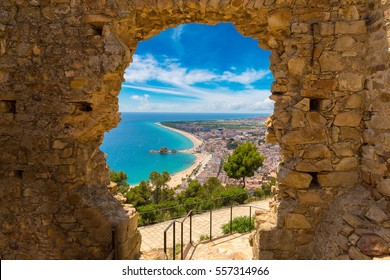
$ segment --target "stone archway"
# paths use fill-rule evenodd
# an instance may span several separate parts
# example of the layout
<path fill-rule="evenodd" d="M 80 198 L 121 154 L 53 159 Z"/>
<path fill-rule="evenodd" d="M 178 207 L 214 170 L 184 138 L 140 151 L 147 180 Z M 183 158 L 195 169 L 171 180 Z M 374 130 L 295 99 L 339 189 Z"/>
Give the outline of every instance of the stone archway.
<path fill-rule="evenodd" d="M 334 258 L 353 250 L 360 252 L 355 245 L 338 245 L 336 238 L 345 224 L 345 219 L 338 224 L 330 242 L 338 248 L 327 254 L 319 253 L 324 247 L 323 236 L 331 217 L 340 212 L 337 199 L 342 192 L 346 197 L 360 185 L 366 186 L 380 203 L 374 203 L 370 195 L 364 198 L 384 214 L 389 195 L 387 159 L 389 158 L 386 134 L 389 129 L 387 105 L 389 66 L 389 1 L 370 0 L 332 1 L 225 0 L 109 0 L 21 1 L 5 0 L 0 4 L 0 198 L 0 220 L 0 258 L 105 258 L 111 250 L 111 229 L 116 228 L 117 258 L 133 258 L 139 250 L 139 234 L 136 228 L 137 217 L 132 209 L 125 210 L 107 192 L 108 176 L 104 155 L 99 149 L 104 133 L 115 126 L 119 120 L 117 96 L 120 90 L 123 74 L 139 41 L 145 40 L 167 28 L 190 22 L 213 24 L 220 22 L 232 22 L 241 34 L 257 39 L 261 47 L 272 51 L 271 68 L 275 78 L 271 98 L 276 101 L 274 113 L 268 123 L 268 142 L 279 142 L 283 153 L 283 162 L 278 173 L 278 185 L 270 213 L 257 213 L 257 230 L 252 239 L 256 258 Z M 354 199 L 347 214 L 360 214 L 368 204 Z M 386 228 L 384 215 L 375 226 Z"/>

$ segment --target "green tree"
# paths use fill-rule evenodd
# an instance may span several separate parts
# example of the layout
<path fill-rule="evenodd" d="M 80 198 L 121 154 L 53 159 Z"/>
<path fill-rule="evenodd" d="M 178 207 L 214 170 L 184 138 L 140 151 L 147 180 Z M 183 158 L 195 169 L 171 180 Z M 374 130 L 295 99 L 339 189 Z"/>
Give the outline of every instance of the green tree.
<path fill-rule="evenodd" d="M 118 172 L 114 170 L 110 170 L 110 181 L 117 183 L 118 187 L 118 191 L 121 193 L 126 193 L 129 187 L 129 183 L 128 185 L 127 180 L 128 179 L 127 175 L 124 171 L 120 171 Z"/>
<path fill-rule="evenodd" d="M 150 173 L 149 177 L 150 181 L 154 188 L 153 193 L 154 199 L 154 203 L 157 204 L 159 203 L 160 199 L 160 193 L 162 188 L 166 187 L 167 182 L 170 180 L 170 176 L 168 172 L 164 170 L 162 174 L 158 173 L 160 172 L 154 171 Z"/>
<path fill-rule="evenodd" d="M 126 195 L 127 203 L 129 203 L 136 207 L 142 206 L 146 205 L 150 203 L 151 192 L 150 187 L 150 183 L 151 182 L 142 180 L 139 185 L 129 189 L 129 190 Z"/>
<path fill-rule="evenodd" d="M 264 157 L 260 154 L 255 145 L 249 142 L 243 143 L 245 144 L 240 145 L 234 150 L 232 155 L 229 156 L 223 167 L 224 170 L 230 178 L 240 179 L 241 177 L 243 180 L 243 187 L 245 187 L 245 178 L 254 176 L 254 172 L 263 165 Z"/>

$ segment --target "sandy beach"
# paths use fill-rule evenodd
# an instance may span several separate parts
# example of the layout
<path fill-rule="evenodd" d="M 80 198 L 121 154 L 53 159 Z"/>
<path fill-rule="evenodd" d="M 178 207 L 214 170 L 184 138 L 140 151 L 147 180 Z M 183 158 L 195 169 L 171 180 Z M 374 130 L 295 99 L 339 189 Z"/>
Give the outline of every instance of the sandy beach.
<path fill-rule="evenodd" d="M 178 150 L 181 152 L 190 153 L 195 155 L 196 159 L 193 164 L 193 165 L 186 169 L 177 173 L 171 174 L 171 179 L 168 183 L 168 186 L 172 188 L 177 186 L 177 185 L 181 184 L 186 177 L 191 175 L 194 170 L 200 165 L 204 166 L 208 161 L 210 157 L 208 153 L 202 151 L 201 153 L 196 153 L 195 150 L 203 144 L 203 140 L 200 139 L 190 133 L 169 127 L 165 126 L 160 123 L 156 123 L 156 124 L 181 134 L 189 139 L 194 143 L 194 147 L 190 149 L 184 150 Z"/>

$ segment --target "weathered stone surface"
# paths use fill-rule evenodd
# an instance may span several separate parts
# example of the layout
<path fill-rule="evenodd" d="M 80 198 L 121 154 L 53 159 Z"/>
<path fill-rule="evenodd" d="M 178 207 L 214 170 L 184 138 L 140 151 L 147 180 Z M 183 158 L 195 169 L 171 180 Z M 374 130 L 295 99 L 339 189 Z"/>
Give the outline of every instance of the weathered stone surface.
<path fill-rule="evenodd" d="M 358 111 L 350 111 L 348 112 L 344 112 L 337 114 L 334 123 L 334 125 L 338 126 L 342 126 L 357 127 L 359 126 L 362 119 L 362 116 L 360 112 Z"/>
<path fill-rule="evenodd" d="M 373 221 L 377 223 L 381 223 L 389 219 L 389 218 L 380 208 L 376 206 L 372 206 L 367 212 L 365 215 L 368 218 Z"/>
<path fill-rule="evenodd" d="M 332 171 L 333 168 L 330 159 L 325 159 L 321 160 L 304 160 L 298 163 L 295 167 L 297 171 L 308 172 L 317 172 Z M 345 170 L 349 170 L 347 169 L 342 169 Z"/>
<path fill-rule="evenodd" d="M 335 31 L 335 33 L 340 34 L 358 34 L 365 33 L 366 31 L 366 25 L 364 20 L 359 20 L 361 21 L 345 22 L 336 22 Z"/>
<path fill-rule="evenodd" d="M 310 109 L 310 99 L 308 98 L 303 98 L 300 102 L 295 105 L 294 108 L 304 111 L 309 111 Z"/>
<path fill-rule="evenodd" d="M 353 109 L 360 108 L 362 106 L 363 102 L 362 97 L 360 95 L 354 94 L 356 95 L 352 95 L 347 101 L 345 108 L 348 109 Z"/>
<path fill-rule="evenodd" d="M 343 220 L 349 224 L 352 228 L 356 228 L 365 226 L 366 223 L 363 220 L 356 216 L 351 214 L 347 214 L 343 216 Z"/>
<path fill-rule="evenodd" d="M 350 259 L 355 260 L 370 260 L 371 258 L 366 255 L 363 254 L 360 250 L 353 246 L 351 246 L 348 252 Z"/>
<path fill-rule="evenodd" d="M 356 185 L 359 181 L 359 177 L 357 172 L 331 172 L 333 173 L 323 174 L 319 174 L 318 177 L 319 184 L 324 187 L 343 187 L 352 186 Z"/>
<path fill-rule="evenodd" d="M 364 77 L 362 74 L 350 73 L 344 73 L 340 74 L 338 79 L 339 87 L 340 90 L 353 91 L 353 92 L 360 91 L 364 89 Z"/>
<path fill-rule="evenodd" d="M 335 171 L 345 171 L 357 169 L 358 165 L 358 161 L 357 158 L 353 157 L 349 157 L 341 159 L 339 163 L 335 166 Z"/>
<path fill-rule="evenodd" d="M 295 76 L 300 76 L 303 74 L 306 67 L 306 64 L 305 59 L 301 58 L 293 58 L 288 61 L 288 68 L 291 74 Z"/>
<path fill-rule="evenodd" d="M 292 17 L 291 12 L 289 9 L 280 9 L 272 12 L 268 15 L 268 28 L 271 33 L 275 34 L 288 34 L 291 32 L 290 29 Z"/>
<path fill-rule="evenodd" d="M 292 128 L 296 128 L 305 127 L 306 123 L 305 119 L 305 115 L 303 111 L 299 110 L 292 110 L 291 126 Z"/>
<path fill-rule="evenodd" d="M 299 203 L 305 205 L 319 205 L 323 203 L 320 193 L 312 191 L 307 191 L 309 192 L 300 191 L 302 192 L 298 192 Z"/>
<path fill-rule="evenodd" d="M 339 51 L 346 51 L 351 49 L 356 43 L 355 39 L 353 37 L 349 36 L 342 36 L 344 37 L 340 37 L 336 42 L 334 48 L 334 50 Z"/>
<path fill-rule="evenodd" d="M 304 151 L 303 158 L 311 159 L 316 158 L 328 158 L 332 156 L 331 152 L 327 146 L 318 144 L 319 145 L 312 145 L 310 149 L 307 149 Z"/>
<path fill-rule="evenodd" d="M 300 128 L 294 131 L 289 132 L 284 135 L 281 140 L 281 142 L 285 144 L 295 146 L 293 145 L 303 144 L 322 143 L 326 141 L 327 137 L 326 132 L 323 128 L 321 129 Z"/>
<path fill-rule="evenodd" d="M 377 191 L 384 195 L 388 197 L 390 197 L 390 179 L 383 179 L 376 187 Z"/>
<path fill-rule="evenodd" d="M 284 184 L 292 188 L 303 189 L 304 189 L 308 188 L 312 180 L 312 176 L 306 173 L 299 172 L 293 171 L 284 167 L 280 166 L 279 168 L 278 177 L 278 182 L 282 184 Z"/>
<path fill-rule="evenodd" d="M 258 226 L 257 242 L 257 256 L 282 259 L 311 258 L 316 250 L 334 258 L 346 258 L 347 251 L 355 258 L 364 258 L 357 249 L 346 248 L 344 242 L 337 244 L 334 238 L 341 232 L 333 226 L 347 212 L 362 216 L 362 211 L 376 205 L 382 209 L 386 194 L 385 180 L 389 177 L 389 140 L 390 119 L 388 35 L 389 12 L 386 1 L 305 1 L 220 1 L 216 0 L 166 1 L 87 1 L 53 0 L 0 1 L 0 144 L 0 233 L 7 237 L 6 242 L 1 242 L 0 258 L 106 258 L 112 245 L 108 240 L 113 226 L 117 229 L 120 256 L 124 258 L 136 256 L 140 241 L 133 210 L 121 206 L 104 187 L 110 183 L 105 158 L 99 149 L 104 134 L 119 123 L 118 96 L 124 72 L 138 44 L 168 28 L 191 22 L 214 24 L 231 21 L 242 34 L 258 40 L 261 47 L 272 51 L 270 68 L 275 78 L 272 88 L 275 112 L 267 128 L 266 140 L 280 143 L 283 156 L 283 165 L 291 170 L 284 177 L 301 182 L 300 189 L 279 182 L 275 188 L 276 194 L 270 213 L 271 217 Z M 357 186 L 364 185 L 376 200 L 358 196 L 345 205 L 348 211 L 333 206 L 338 197 L 354 188 L 338 188 L 332 186 L 351 186 L 355 181 Z M 310 220 L 311 229 L 285 230 L 285 218 L 293 212 Z M 371 222 L 365 221 L 364 227 L 376 226 L 384 237 L 389 223 L 370 212 Z M 301 193 L 309 184 L 315 178 L 309 192 L 321 194 L 322 202 L 317 204 L 317 198 L 303 198 Z M 317 227 L 332 210 L 335 215 L 321 228 Z M 324 173 L 328 170 L 355 170 L 350 172 Z M 311 170 L 312 174 L 301 173 L 297 170 Z M 328 186 L 316 187 L 317 180 Z M 340 115 L 352 111 L 357 116 Z M 319 242 L 322 235 L 328 244 Z M 364 233 L 356 228 L 356 236 Z"/>
<path fill-rule="evenodd" d="M 309 229 L 311 228 L 311 224 L 310 223 L 304 215 L 292 213 L 293 214 L 288 214 L 286 218 L 285 223 L 287 229 Z"/>
<path fill-rule="evenodd" d="M 362 236 L 357 243 L 357 246 L 363 254 L 370 256 L 378 256 L 389 253 L 389 247 L 387 242 L 382 238 L 376 234 L 372 233 L 373 234 L 367 234 Z"/>
<path fill-rule="evenodd" d="M 320 60 L 321 70 L 324 71 L 339 71 L 343 69 L 344 67 L 341 61 L 339 56 L 335 53 L 332 53 L 326 52 L 321 55 L 319 62 Z"/>

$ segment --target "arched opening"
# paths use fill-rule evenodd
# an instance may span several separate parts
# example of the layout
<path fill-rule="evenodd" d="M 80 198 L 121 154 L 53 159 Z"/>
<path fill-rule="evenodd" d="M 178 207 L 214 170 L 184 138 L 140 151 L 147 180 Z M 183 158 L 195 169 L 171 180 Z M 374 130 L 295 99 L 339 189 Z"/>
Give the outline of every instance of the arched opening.
<path fill-rule="evenodd" d="M 363 245 L 371 243 L 373 237 L 358 230 L 356 215 L 361 216 L 371 229 L 377 226 L 386 231 L 386 205 L 389 195 L 388 140 L 388 74 L 389 68 L 388 5 L 382 1 L 304 1 L 203 1 L 133 1 L 39 1 L 1 2 L 0 39 L 0 138 L 1 146 L 0 161 L 1 221 L 0 248 L 2 258 L 105 258 L 112 249 L 112 228 L 116 230 L 117 258 L 132 258 L 137 252 L 139 240 L 135 225 L 136 215 L 130 208 L 126 210 L 108 193 L 109 175 L 103 153 L 99 149 L 105 133 L 119 123 L 117 95 L 120 89 L 123 75 L 140 41 L 146 40 L 168 28 L 191 22 L 210 24 L 232 22 L 240 33 L 258 40 L 261 47 L 272 51 L 271 67 L 275 80 L 271 89 L 275 104 L 274 113 L 267 123 L 267 141 L 280 143 L 284 160 L 278 171 L 277 192 L 270 213 L 259 213 L 256 218 L 260 224 L 253 238 L 255 258 L 373 258 Z M 348 242 L 351 232 L 342 230 L 346 223 L 362 241 L 351 246 Z M 352 195 L 358 185 L 364 185 L 367 196 Z M 341 211 L 340 199 L 345 197 L 350 206 Z M 341 234 L 345 237 L 341 246 L 335 238 Z M 336 222 L 338 226 L 329 231 L 329 225 Z M 363 210 L 357 206 L 365 200 Z M 333 239 L 328 243 L 329 232 Z"/>
<path fill-rule="evenodd" d="M 111 170 L 124 171 L 127 175 L 129 184 L 136 186 L 133 190 L 123 186 L 122 180 L 114 174 L 112 178 L 121 185 L 119 189 L 126 202 L 135 206 L 141 217 L 139 224 L 143 238 L 142 251 L 163 247 L 163 229 L 159 226 L 144 228 L 150 223 L 161 222 L 186 215 L 189 210 L 199 210 L 200 201 L 206 200 L 218 207 L 215 201 L 221 197 L 216 190 L 207 196 L 191 194 L 190 199 L 180 198 L 180 193 L 185 192 L 189 185 L 197 183 L 204 184 L 214 176 L 222 188 L 245 188 L 246 203 L 270 195 L 271 185 L 276 176 L 276 168 L 280 160 L 278 145 L 265 145 L 265 120 L 273 109 L 273 102 L 269 99 L 272 80 L 272 74 L 269 70 L 269 52 L 260 49 L 256 40 L 242 36 L 231 23 L 222 23 L 215 26 L 194 24 L 187 24 L 166 30 L 146 41 L 140 42 L 130 67 L 126 70 L 119 101 L 122 121 L 117 128 L 106 134 L 102 149 L 108 155 L 107 160 Z M 222 167 L 224 162 L 235 147 L 248 141 L 254 144 L 265 158 L 263 167 L 245 179 L 246 186 L 242 186 L 242 179 L 234 179 L 229 177 Z M 172 176 L 164 188 L 172 190 L 172 194 L 156 203 L 153 198 L 156 191 L 148 175 L 155 171 L 160 172 L 167 171 Z M 191 142 L 177 134 L 173 135 L 171 130 L 161 129 L 157 122 L 191 134 L 196 146 L 191 149 Z M 144 193 L 147 185 L 149 197 L 137 192 L 141 179 Z M 193 201 L 198 201 L 192 208 L 182 206 Z M 161 155 L 159 150 L 163 147 L 168 147 L 168 152 Z M 154 217 L 148 213 L 155 209 Z M 155 238 L 158 231 L 161 238 Z M 229 221 L 228 213 L 224 220 Z M 267 189 L 263 193 L 262 186 Z M 199 236 L 194 236 L 197 241 Z"/>

